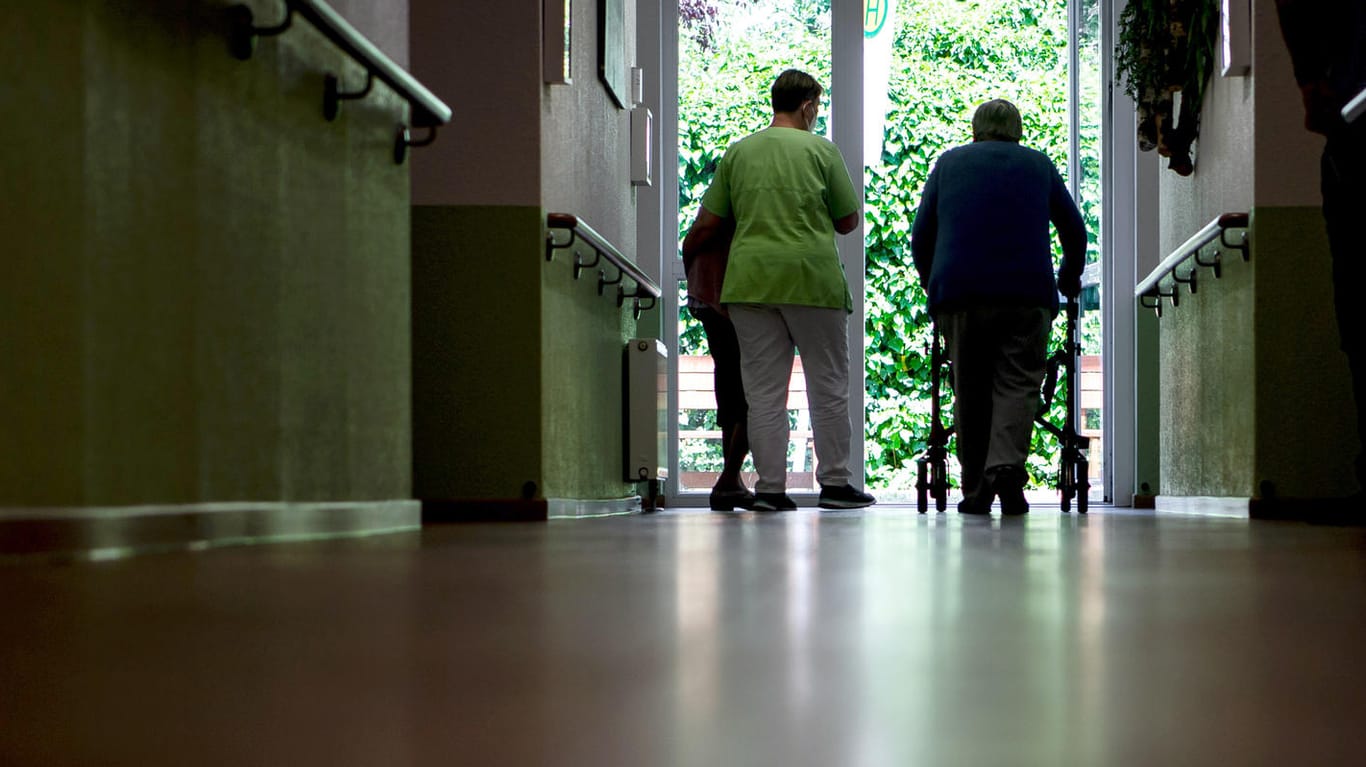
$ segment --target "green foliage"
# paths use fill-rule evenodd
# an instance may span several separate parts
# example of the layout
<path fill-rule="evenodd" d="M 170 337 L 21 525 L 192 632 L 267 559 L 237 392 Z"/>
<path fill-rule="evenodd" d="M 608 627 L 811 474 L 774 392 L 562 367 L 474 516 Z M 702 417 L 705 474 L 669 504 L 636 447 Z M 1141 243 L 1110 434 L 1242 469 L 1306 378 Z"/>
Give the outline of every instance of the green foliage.
<path fill-rule="evenodd" d="M 1066 176 L 1068 143 L 1066 4 L 1050 0 L 917 0 L 912 10 L 900 3 L 889 86 L 890 96 L 881 165 L 865 169 L 865 440 L 867 481 L 871 487 L 909 490 L 914 484 L 914 457 L 925 449 L 931 414 L 929 348 L 932 326 L 925 307 L 925 295 L 910 260 L 909 236 L 921 190 L 937 157 L 947 149 L 971 140 L 970 117 L 978 103 L 1004 97 L 1019 106 L 1024 119 L 1024 143 L 1048 154 Z M 804 69 L 828 86 L 830 81 L 828 0 L 716 0 L 720 19 L 711 50 L 681 37 L 679 170 L 680 238 L 691 223 L 720 158 L 729 144 L 768 124 L 767 89 L 778 72 L 791 66 Z M 1082 202 L 1095 260 L 1099 212 L 1099 93 L 1082 103 Z M 1052 436 L 1036 428 L 1030 468 L 1035 485 L 1054 485 L 1059 445 Z M 680 354 L 698 353 L 705 346 L 700 326 L 682 309 Z M 1093 35 L 1082 40 L 1082 73 L 1099 83 L 1098 52 Z M 1062 422 L 1062 402 L 1055 402 L 1051 419 Z M 951 401 L 945 381 L 943 403 L 947 420 Z M 1054 346 L 1061 342 L 1062 322 L 1056 324 Z"/>

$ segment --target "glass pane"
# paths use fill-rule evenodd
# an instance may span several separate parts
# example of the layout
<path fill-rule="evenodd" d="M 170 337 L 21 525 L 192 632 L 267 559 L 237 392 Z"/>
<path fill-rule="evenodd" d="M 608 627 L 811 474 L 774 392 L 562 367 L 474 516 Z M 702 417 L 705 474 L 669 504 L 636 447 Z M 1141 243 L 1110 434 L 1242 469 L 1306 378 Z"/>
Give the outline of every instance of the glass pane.
<path fill-rule="evenodd" d="M 888 72 L 888 99 L 880 155 L 866 160 L 865 358 L 867 390 L 865 431 L 868 485 L 887 501 L 915 496 L 916 458 L 926 450 L 930 429 L 930 342 L 933 324 L 925 311 L 925 293 L 910 263 L 909 234 L 925 181 L 937 158 L 948 149 L 971 141 L 971 115 L 978 105 L 995 97 L 1010 100 L 1020 108 L 1024 122 L 1024 144 L 1047 154 L 1066 178 L 1070 173 L 1072 106 L 1067 75 L 1072 53 L 1068 4 L 1045 0 L 919 0 L 895 3 L 892 18 L 896 29 Z M 1099 46 L 1099 0 L 1073 0 L 1078 3 L 1078 191 L 1090 238 L 1088 278 L 1099 282 L 1101 60 Z M 1088 289 L 1080 327 L 1084 349 L 1078 394 L 1082 404 L 1078 427 L 1093 437 L 1090 468 L 1093 490 L 1100 493 L 1100 324 L 1098 284 Z M 1031 489 L 1039 493 L 1056 487 L 1061 445 L 1051 433 L 1036 427 L 1030 463 Z M 1047 419 L 1061 426 L 1065 412 L 1062 382 Z M 1061 316 L 1054 327 L 1051 349 L 1062 347 L 1066 327 Z M 946 426 L 951 419 L 952 397 L 946 384 L 941 399 Z M 951 467 L 951 484 L 958 483 L 957 466 Z"/>
<path fill-rule="evenodd" d="M 1101 257 L 1099 246 L 1102 203 L 1102 182 L 1101 127 L 1104 86 L 1100 42 L 1101 0 L 1073 0 L 1079 4 L 1077 39 L 1079 70 L 1080 154 L 1080 201 L 1089 236 L 1088 263 L 1081 304 L 1083 312 L 1080 324 L 1081 346 L 1078 431 L 1091 440 L 1088 454 L 1091 497 L 1097 500 L 1103 499 L 1104 454 L 1103 445 L 1103 408 L 1104 398 L 1102 354 L 1100 263 Z"/>

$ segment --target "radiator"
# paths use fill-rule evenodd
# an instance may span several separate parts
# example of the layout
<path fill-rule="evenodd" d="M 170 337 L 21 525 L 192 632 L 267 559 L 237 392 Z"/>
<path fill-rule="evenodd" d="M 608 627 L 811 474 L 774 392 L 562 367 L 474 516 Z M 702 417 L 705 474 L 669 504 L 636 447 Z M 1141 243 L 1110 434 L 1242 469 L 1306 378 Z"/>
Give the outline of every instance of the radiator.
<path fill-rule="evenodd" d="M 657 339 L 631 339 L 626 345 L 624 367 L 624 430 L 625 454 L 624 479 L 629 482 L 661 480 L 667 478 L 667 427 L 668 353 L 663 343 Z"/>

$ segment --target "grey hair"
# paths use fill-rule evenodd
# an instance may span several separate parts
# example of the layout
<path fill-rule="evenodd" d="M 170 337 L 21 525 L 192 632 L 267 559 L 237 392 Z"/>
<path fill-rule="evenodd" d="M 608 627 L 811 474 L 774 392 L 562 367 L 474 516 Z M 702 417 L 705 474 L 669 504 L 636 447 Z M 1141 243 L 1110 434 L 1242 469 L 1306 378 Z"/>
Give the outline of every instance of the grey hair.
<path fill-rule="evenodd" d="M 1019 142 L 1023 133 L 1021 116 L 1017 108 L 1011 102 L 1001 99 L 996 99 L 985 103 L 978 107 L 972 119 L 973 136 L 975 141 L 987 141 L 991 140 Z"/>

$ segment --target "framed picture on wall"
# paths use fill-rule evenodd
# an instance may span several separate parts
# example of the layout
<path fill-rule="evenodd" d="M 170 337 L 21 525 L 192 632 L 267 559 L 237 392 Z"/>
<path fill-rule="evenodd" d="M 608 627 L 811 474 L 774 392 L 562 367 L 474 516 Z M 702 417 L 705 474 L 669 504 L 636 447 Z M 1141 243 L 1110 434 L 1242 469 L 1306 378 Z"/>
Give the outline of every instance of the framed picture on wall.
<path fill-rule="evenodd" d="M 625 0 L 599 0 L 600 75 L 609 92 L 620 108 L 627 108 L 628 76 L 626 59 L 625 16 Z"/>

